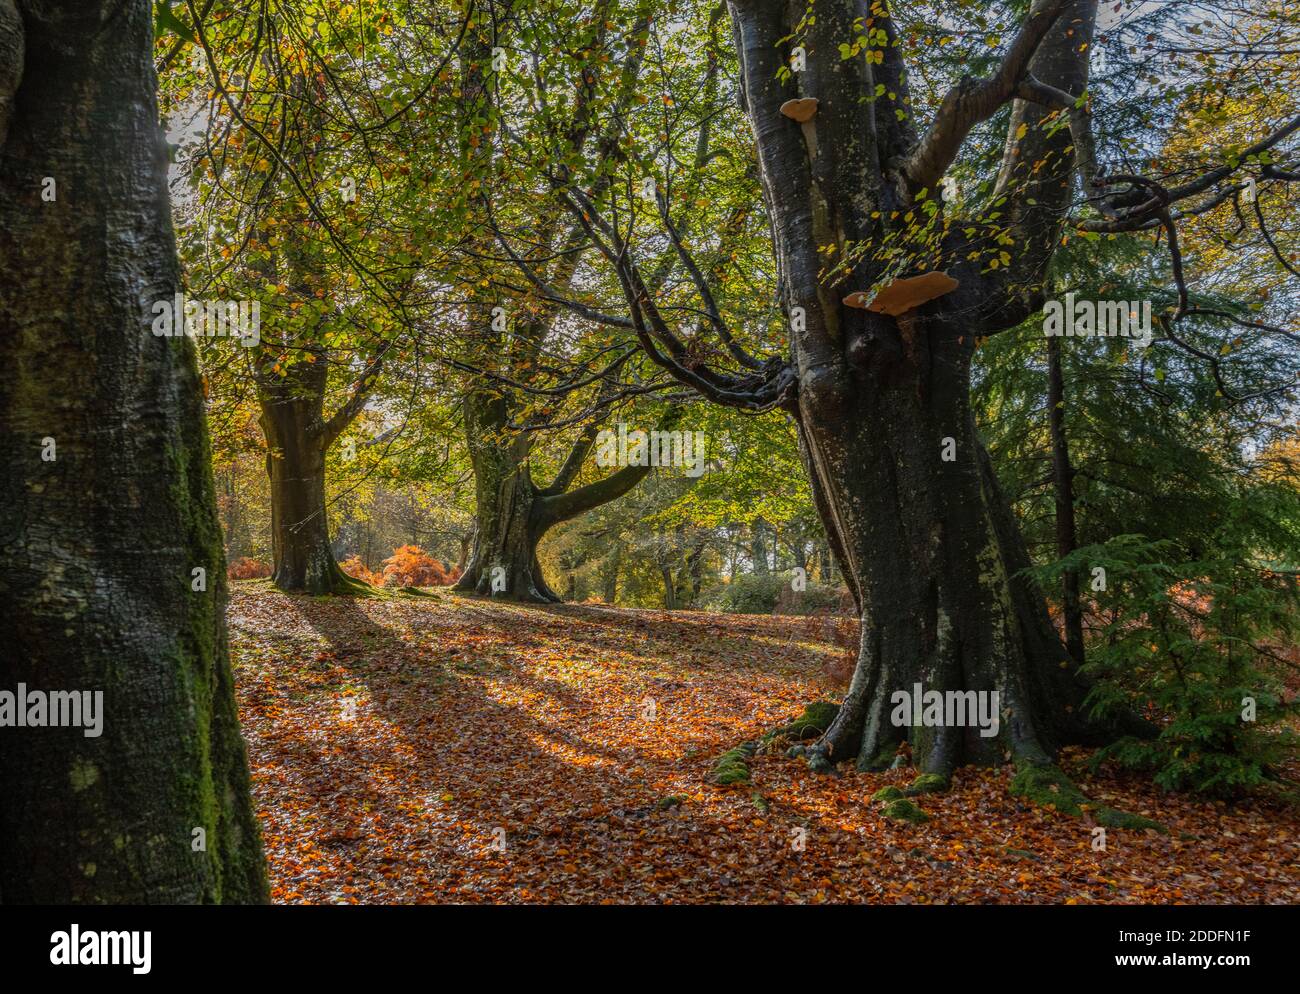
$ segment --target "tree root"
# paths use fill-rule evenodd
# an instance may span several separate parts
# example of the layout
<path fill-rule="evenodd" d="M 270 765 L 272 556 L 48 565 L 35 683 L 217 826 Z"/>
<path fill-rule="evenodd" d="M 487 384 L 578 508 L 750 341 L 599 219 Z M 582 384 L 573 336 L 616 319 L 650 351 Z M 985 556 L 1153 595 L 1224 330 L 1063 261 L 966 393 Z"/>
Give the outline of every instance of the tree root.
<path fill-rule="evenodd" d="M 1141 829 L 1151 828 L 1168 835 L 1168 829 L 1156 821 L 1093 802 L 1054 764 L 1042 764 L 1023 762 L 1017 763 L 1017 772 L 1010 786 L 1010 794 L 1073 817 L 1089 816 L 1097 824 L 1108 828 Z"/>
<path fill-rule="evenodd" d="M 816 701 L 806 705 L 804 712 L 792 721 L 769 731 L 759 739 L 760 750 L 765 749 L 779 739 L 799 741 L 817 738 L 823 735 L 833 722 L 841 706 L 831 701 Z"/>
<path fill-rule="evenodd" d="M 911 785 L 902 792 L 905 797 L 913 797 L 927 794 L 948 792 L 951 785 L 950 778 L 938 773 L 923 773 L 914 779 Z"/>
<path fill-rule="evenodd" d="M 377 589 L 368 583 L 350 576 L 339 569 L 331 576 L 329 593 L 333 595 L 344 596 L 371 597 L 377 595 Z"/>
<path fill-rule="evenodd" d="M 720 785 L 749 782 L 750 774 L 748 763 L 758 753 L 768 751 L 775 743 L 785 740 L 805 740 L 819 737 L 829 728 L 839 710 L 839 705 L 829 701 L 815 701 L 806 706 L 804 712 L 790 722 L 769 731 L 755 741 L 747 741 L 725 753 L 716 760 L 711 778 L 713 783 Z M 790 753 L 802 750 L 803 746 L 794 746 Z"/>
<path fill-rule="evenodd" d="M 271 585 L 280 592 L 292 594 L 304 594 L 317 597 L 340 596 L 368 597 L 380 595 L 380 589 L 347 574 L 335 563 L 332 568 L 326 570 L 323 577 L 318 575 L 313 581 L 300 587 L 293 586 L 287 587 L 278 582 L 275 575 L 268 579 Z"/>
<path fill-rule="evenodd" d="M 721 755 L 715 762 L 711 779 L 715 785 L 724 786 L 740 783 L 748 783 L 750 779 L 749 761 L 757 752 L 757 743 L 751 741 L 743 743 Z"/>
<path fill-rule="evenodd" d="M 403 587 L 397 589 L 397 594 L 403 596 L 433 598 L 437 599 L 437 595 L 418 587 L 411 586 Z"/>

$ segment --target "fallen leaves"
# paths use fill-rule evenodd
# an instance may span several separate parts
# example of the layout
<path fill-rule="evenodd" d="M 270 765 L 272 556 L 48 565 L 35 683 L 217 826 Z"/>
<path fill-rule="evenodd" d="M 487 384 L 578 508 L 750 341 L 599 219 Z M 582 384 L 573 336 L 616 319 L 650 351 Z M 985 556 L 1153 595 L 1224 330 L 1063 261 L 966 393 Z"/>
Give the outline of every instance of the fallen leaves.
<path fill-rule="evenodd" d="M 1156 818 L 1172 833 L 1110 830 L 1105 851 L 1093 851 L 1089 826 L 1008 796 L 1009 770 L 961 769 L 950 792 L 915 799 L 931 820 L 918 826 L 889 820 L 871 796 L 885 786 L 907 787 L 917 771 L 819 776 L 776 751 L 751 758 L 752 783 L 727 789 L 708 783 L 716 756 L 787 721 L 828 691 L 821 673 L 839 651 L 791 618 L 624 610 L 584 604 L 542 608 L 458 598 L 292 598 L 252 584 L 235 583 L 229 615 L 241 713 L 277 903 L 948 903 L 1295 903 L 1300 900 L 1300 815 L 1259 801 L 1238 807 L 1160 794 L 1142 780 L 1087 779 L 1074 755 L 1065 758 L 1068 771 L 1093 798 Z"/>

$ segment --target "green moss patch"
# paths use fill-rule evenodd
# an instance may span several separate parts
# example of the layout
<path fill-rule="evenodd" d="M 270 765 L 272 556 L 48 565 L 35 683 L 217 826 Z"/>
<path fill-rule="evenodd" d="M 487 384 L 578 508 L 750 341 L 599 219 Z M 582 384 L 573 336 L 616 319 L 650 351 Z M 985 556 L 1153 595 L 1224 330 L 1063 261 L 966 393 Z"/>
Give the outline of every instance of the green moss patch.
<path fill-rule="evenodd" d="M 1061 770 L 1053 765 L 1020 764 L 1010 787 L 1010 793 L 1040 806 L 1051 808 L 1063 814 L 1078 817 L 1087 812 L 1097 824 L 1107 827 L 1130 829 L 1153 829 L 1168 834 L 1166 827 L 1150 819 L 1091 802 Z"/>
<path fill-rule="evenodd" d="M 908 799 L 904 798 L 898 798 L 888 803 L 883 812 L 886 817 L 892 820 L 912 824 L 921 824 L 930 820 L 930 816 Z"/>
<path fill-rule="evenodd" d="M 747 742 L 728 751 L 718 758 L 713 768 L 712 781 L 715 785 L 724 786 L 740 783 L 748 783 L 750 779 L 750 771 L 748 763 L 758 749 L 755 743 Z"/>
<path fill-rule="evenodd" d="M 404 596 L 432 598 L 437 598 L 437 594 L 419 587 L 411 586 L 398 588 L 397 593 Z"/>
<path fill-rule="evenodd" d="M 946 792 L 950 787 L 949 779 L 939 774 L 926 773 L 918 776 L 902 794 L 909 797 Z"/>
<path fill-rule="evenodd" d="M 820 737 L 832 724 L 841 706 L 831 701 L 816 701 L 807 705 L 803 713 L 787 724 L 774 729 L 767 733 L 760 741 L 764 744 L 778 738 L 800 741 Z"/>

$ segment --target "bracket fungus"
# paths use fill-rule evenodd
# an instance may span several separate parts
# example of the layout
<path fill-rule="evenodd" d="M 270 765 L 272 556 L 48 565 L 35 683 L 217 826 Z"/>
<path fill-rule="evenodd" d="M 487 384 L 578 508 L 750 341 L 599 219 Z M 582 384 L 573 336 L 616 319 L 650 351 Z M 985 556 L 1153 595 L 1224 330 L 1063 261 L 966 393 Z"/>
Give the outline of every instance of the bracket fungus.
<path fill-rule="evenodd" d="M 865 309 L 895 317 L 954 290 L 960 283 L 942 271 L 932 271 L 914 277 L 898 279 L 880 289 L 873 297 L 868 292 L 858 291 L 848 295 L 842 300 L 846 306 Z"/>
<path fill-rule="evenodd" d="M 788 100 L 781 105 L 779 109 L 781 114 L 801 124 L 810 120 L 816 115 L 819 103 L 818 99 L 809 97 Z"/>

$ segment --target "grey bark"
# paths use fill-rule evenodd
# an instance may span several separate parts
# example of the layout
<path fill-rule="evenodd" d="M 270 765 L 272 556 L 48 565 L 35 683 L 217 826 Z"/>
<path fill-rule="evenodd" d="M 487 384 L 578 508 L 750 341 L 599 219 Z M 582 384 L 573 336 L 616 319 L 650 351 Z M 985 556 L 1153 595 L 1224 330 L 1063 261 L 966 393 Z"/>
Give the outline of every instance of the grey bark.
<path fill-rule="evenodd" d="M 226 903 L 267 901 L 268 893 L 227 651 L 225 568 L 193 342 L 151 334 L 152 303 L 172 299 L 180 280 L 166 188 L 167 149 L 159 126 L 152 58 L 152 4 L 131 2 L 0 3 L 0 272 L 0 507 L 0 689 L 103 692 L 103 734 L 91 738 L 75 727 L 4 728 L 0 733 L 0 899 L 7 903 Z M 46 175 L 55 180 L 55 200 L 41 199 Z M 206 591 L 193 590 L 195 568 L 206 570 Z M 46 438 L 56 444 L 53 461 L 41 458 Z M 204 850 L 195 850 L 196 828 L 206 833 Z"/>

